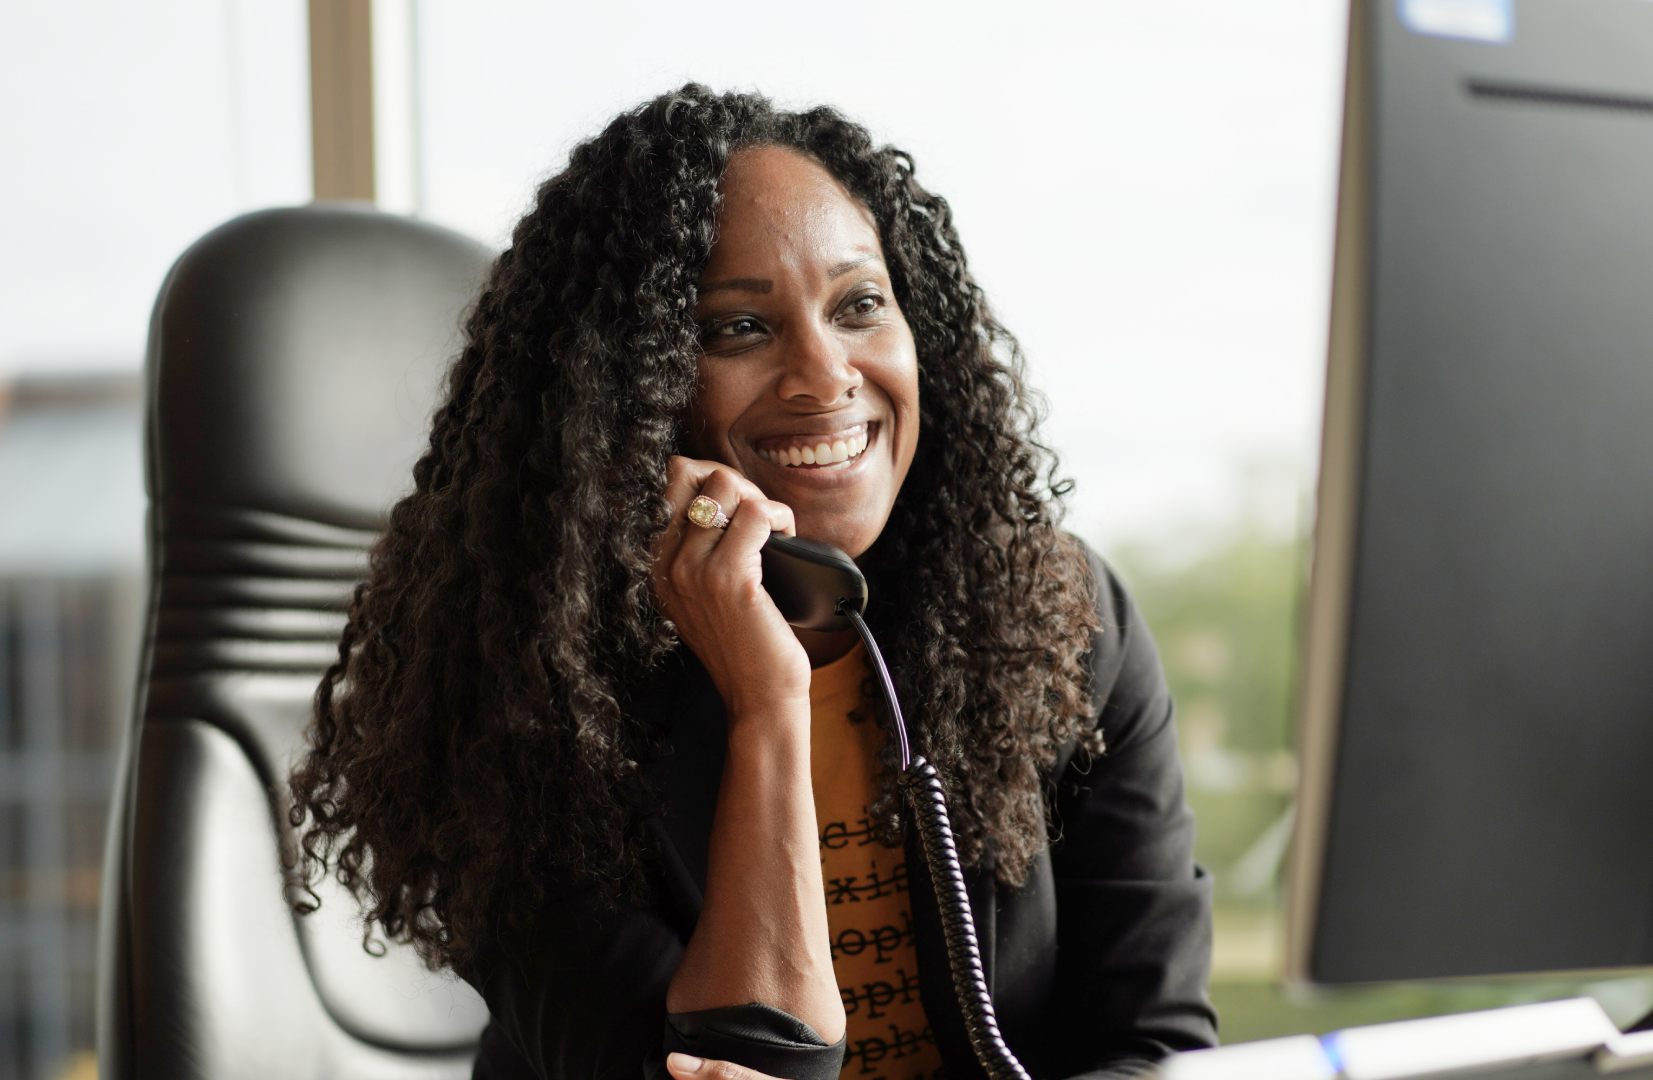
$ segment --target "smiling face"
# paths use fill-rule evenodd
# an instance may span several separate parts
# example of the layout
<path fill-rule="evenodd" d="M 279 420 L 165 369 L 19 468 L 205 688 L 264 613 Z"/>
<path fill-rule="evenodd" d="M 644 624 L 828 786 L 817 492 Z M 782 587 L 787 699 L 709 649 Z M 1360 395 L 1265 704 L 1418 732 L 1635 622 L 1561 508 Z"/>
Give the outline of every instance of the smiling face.
<path fill-rule="evenodd" d="M 699 392 L 690 414 L 689 452 L 736 467 L 771 498 L 788 504 L 795 512 L 798 535 L 832 544 L 857 557 L 868 549 L 881 531 L 914 457 L 919 425 L 917 359 L 912 334 L 898 308 L 872 215 L 820 165 L 789 149 L 763 148 L 738 152 L 725 171 L 718 238 L 700 282 L 695 318 L 703 334 Z"/>

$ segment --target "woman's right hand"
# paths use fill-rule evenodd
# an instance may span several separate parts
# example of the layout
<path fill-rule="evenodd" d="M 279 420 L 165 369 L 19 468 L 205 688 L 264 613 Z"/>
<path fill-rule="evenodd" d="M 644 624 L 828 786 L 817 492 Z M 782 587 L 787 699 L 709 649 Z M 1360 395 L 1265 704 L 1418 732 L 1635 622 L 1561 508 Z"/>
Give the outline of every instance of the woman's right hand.
<path fill-rule="evenodd" d="M 772 531 L 795 533 L 792 509 L 768 498 L 738 471 L 720 463 L 674 456 L 669 463 L 666 496 L 672 507 L 672 522 L 656 542 L 652 583 L 657 604 L 708 671 L 723 698 L 731 720 L 758 712 L 772 712 L 775 705 L 804 703 L 805 718 L 811 671 L 807 654 L 763 587 L 760 551 Z M 698 494 L 715 500 L 730 520 L 725 530 L 698 526 L 686 520 L 686 508 Z"/>
<path fill-rule="evenodd" d="M 666 993 L 670 1012 L 689 1012 L 761 1001 L 801 1019 L 831 1040 L 844 1030 L 843 1006 L 833 974 L 812 791 L 808 655 L 762 586 L 761 549 L 773 531 L 794 533 L 793 512 L 785 505 L 769 500 L 739 472 L 719 463 L 673 457 L 666 491 L 673 515 L 655 550 L 653 582 L 657 603 L 707 669 L 725 703 L 728 720 L 727 749 L 708 848 L 702 912 Z M 755 1080 L 728 1062 L 698 1062 L 686 1057 L 673 1072 L 707 1080 Z M 686 521 L 685 510 L 698 493 L 715 500 L 730 519 L 727 529 L 704 528 Z"/>

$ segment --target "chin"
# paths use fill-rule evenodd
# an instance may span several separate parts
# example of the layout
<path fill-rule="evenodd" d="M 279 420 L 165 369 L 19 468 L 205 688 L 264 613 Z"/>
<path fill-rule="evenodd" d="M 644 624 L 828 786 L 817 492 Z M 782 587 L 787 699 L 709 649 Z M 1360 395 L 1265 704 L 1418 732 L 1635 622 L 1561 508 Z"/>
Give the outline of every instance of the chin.
<path fill-rule="evenodd" d="M 799 513 L 798 533 L 800 537 L 832 545 L 854 558 L 859 558 L 878 538 L 883 523 L 859 522 L 852 523 L 841 521 L 817 524 L 811 521 L 808 515 Z"/>

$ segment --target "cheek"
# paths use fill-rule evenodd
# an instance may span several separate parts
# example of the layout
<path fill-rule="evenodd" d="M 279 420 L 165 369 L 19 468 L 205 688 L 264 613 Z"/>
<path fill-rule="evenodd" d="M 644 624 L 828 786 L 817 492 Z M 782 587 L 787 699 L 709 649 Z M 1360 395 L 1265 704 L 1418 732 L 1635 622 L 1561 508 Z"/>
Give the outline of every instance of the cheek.
<path fill-rule="evenodd" d="M 900 453 L 902 470 L 910 464 L 919 436 L 921 410 L 917 358 L 910 344 L 896 368 L 889 386 L 892 404 L 902 424 Z"/>
<path fill-rule="evenodd" d="M 730 409 L 731 387 L 728 379 L 710 371 L 708 365 L 702 363 L 699 368 L 696 392 L 688 411 L 685 435 L 685 447 L 694 457 L 712 459 L 721 458 L 723 449 L 727 443 L 731 419 L 739 413 Z"/>

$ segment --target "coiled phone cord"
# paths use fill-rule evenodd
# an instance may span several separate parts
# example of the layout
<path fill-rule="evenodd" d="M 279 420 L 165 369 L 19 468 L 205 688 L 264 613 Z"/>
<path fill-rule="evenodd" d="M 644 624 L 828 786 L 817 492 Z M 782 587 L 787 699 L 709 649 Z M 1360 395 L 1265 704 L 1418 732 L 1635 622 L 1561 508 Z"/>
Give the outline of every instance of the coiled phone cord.
<path fill-rule="evenodd" d="M 888 705 L 899 743 L 901 773 L 897 781 L 913 812 L 939 907 L 955 993 L 963 1012 L 966 1030 L 976 1057 L 992 1080 L 1030 1080 L 1028 1074 L 1006 1044 L 1000 1032 L 981 959 L 971 907 L 951 826 L 940 776 L 932 765 L 921 756 L 914 758 L 894 685 L 878 646 L 859 611 L 840 600 L 837 613 L 848 617 L 868 650 Z"/>

